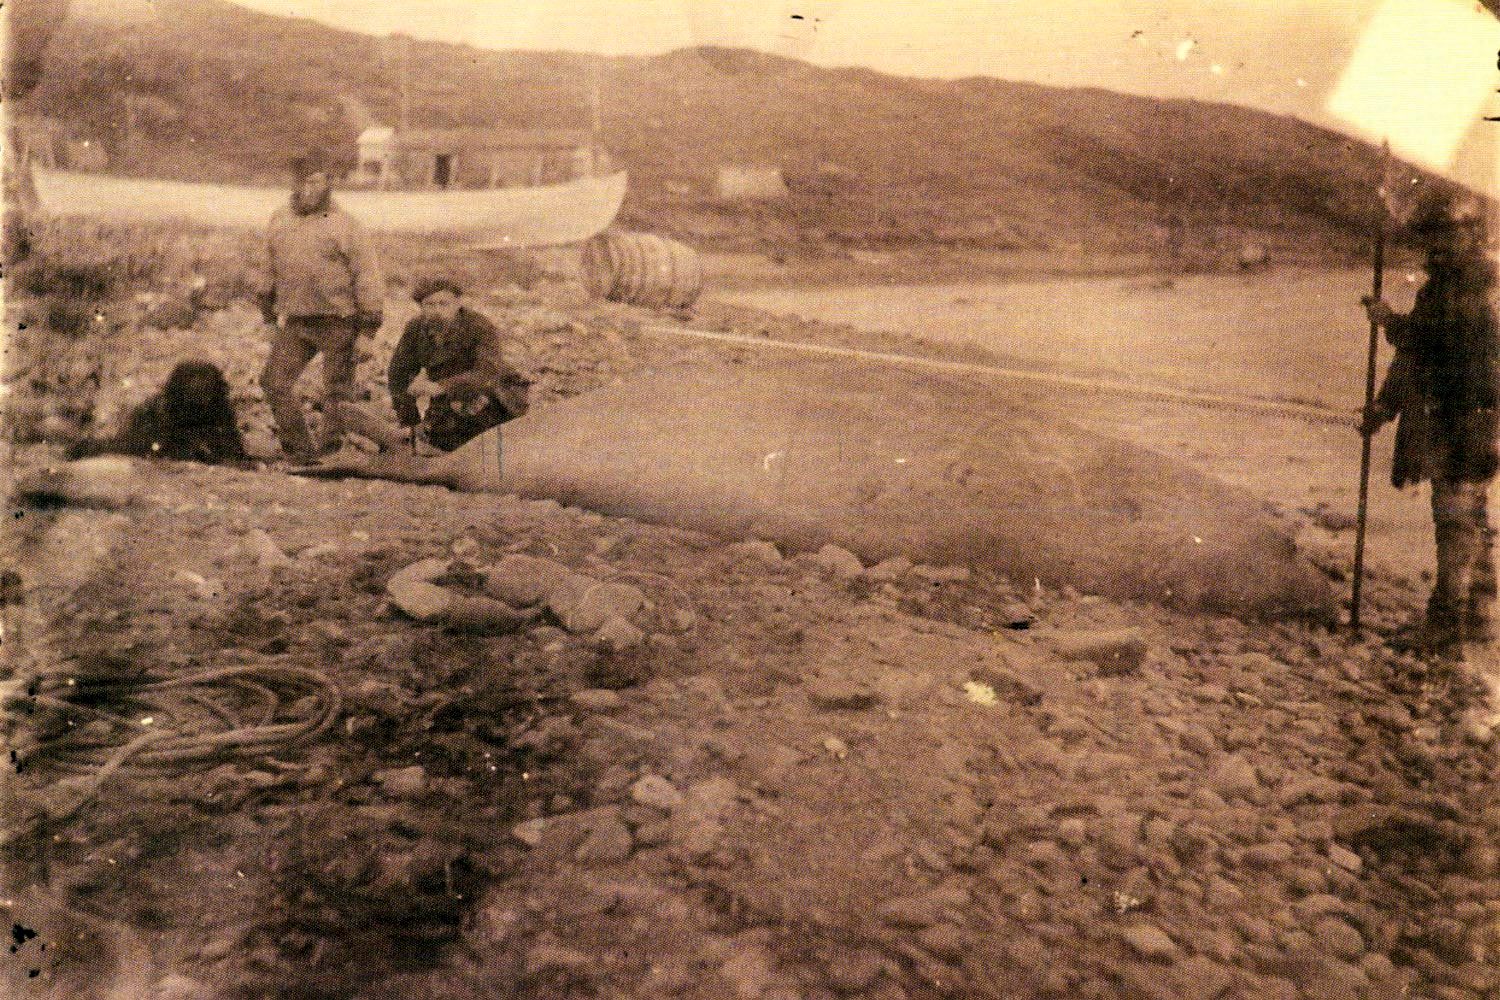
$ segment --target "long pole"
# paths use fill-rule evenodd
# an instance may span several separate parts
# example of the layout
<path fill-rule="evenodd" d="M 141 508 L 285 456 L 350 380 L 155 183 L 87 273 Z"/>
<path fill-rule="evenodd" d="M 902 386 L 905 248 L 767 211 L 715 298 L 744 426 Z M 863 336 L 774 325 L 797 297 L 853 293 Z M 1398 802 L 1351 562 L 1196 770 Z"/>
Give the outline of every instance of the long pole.
<path fill-rule="evenodd" d="M 399 35 L 400 45 L 398 52 L 400 79 L 400 103 L 398 125 L 403 132 L 410 129 L 410 84 L 409 75 L 410 37 L 404 34 Z"/>
<path fill-rule="evenodd" d="M 1371 462 L 1373 432 L 1362 419 L 1362 445 L 1351 605 L 1350 627 L 1355 636 L 1360 633 L 1363 568 L 1368 508 L 1368 492 Z M 1383 285 L 1385 232 L 1384 215 L 1385 209 L 1383 203 L 1376 217 L 1373 254 L 1372 300 L 1378 301 L 1382 299 Z M 1370 323 L 1366 372 L 1365 417 L 1371 412 L 1374 404 L 1379 333 L 1379 324 L 1372 319 Z M 1388 139 L 1383 145 L 1383 175 L 1388 170 L 1390 153 Z"/>

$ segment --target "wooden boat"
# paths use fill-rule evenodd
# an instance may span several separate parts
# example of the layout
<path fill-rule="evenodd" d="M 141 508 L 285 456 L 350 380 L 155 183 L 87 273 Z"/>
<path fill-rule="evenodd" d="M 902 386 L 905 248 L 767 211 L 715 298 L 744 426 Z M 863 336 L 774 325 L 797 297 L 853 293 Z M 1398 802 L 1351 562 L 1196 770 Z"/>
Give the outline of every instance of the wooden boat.
<path fill-rule="evenodd" d="M 336 190 L 335 201 L 375 232 L 416 235 L 450 235 L 485 241 L 486 246 L 521 249 L 578 243 L 598 235 L 615 219 L 628 186 L 624 171 L 602 176 L 581 178 L 560 184 L 530 187 L 404 191 Z M 111 222 L 138 223 L 182 222 L 208 226 L 264 226 L 274 210 L 290 198 L 287 189 L 120 177 L 32 166 L 31 173 L 38 206 L 45 214 L 65 217 L 82 216 Z"/>

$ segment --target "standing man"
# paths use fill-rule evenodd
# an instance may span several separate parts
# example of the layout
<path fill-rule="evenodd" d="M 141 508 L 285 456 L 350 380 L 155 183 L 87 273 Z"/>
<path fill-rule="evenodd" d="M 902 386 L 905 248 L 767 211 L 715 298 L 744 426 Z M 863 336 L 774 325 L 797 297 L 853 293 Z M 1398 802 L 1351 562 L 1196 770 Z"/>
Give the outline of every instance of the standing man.
<path fill-rule="evenodd" d="M 1395 638 L 1396 646 L 1433 655 L 1462 655 L 1462 644 L 1492 641 L 1496 580 L 1492 530 L 1488 517 L 1488 488 L 1500 464 L 1497 411 L 1500 399 L 1500 343 L 1497 333 L 1495 265 L 1487 255 L 1483 205 L 1469 197 L 1434 190 L 1421 201 L 1408 226 L 1425 253 L 1427 277 L 1409 314 L 1397 314 L 1384 300 L 1363 300 L 1372 323 L 1383 326 L 1396 352 L 1382 387 L 1361 429 L 1372 435 L 1386 422 L 1399 416 L 1392 475 L 1396 488 L 1430 478 L 1437 567 L 1435 584 L 1424 617 Z"/>
<path fill-rule="evenodd" d="M 275 212 L 269 223 L 267 282 L 261 298 L 262 317 L 274 328 L 270 353 L 261 380 L 283 452 L 294 461 L 308 461 L 339 448 L 343 433 L 341 403 L 352 401 L 356 340 L 381 326 L 384 286 L 364 226 L 331 201 L 331 181 L 328 162 L 321 152 L 313 152 L 293 162 L 294 186 L 290 202 Z M 322 353 L 325 394 L 322 448 L 314 448 L 294 385 L 313 358 Z"/>

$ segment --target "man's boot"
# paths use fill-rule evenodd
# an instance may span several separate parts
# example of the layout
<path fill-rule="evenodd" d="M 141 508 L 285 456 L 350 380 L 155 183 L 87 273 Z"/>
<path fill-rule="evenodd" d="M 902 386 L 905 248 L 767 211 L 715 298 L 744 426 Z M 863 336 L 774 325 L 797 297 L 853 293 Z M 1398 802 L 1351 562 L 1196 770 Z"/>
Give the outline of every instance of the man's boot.
<path fill-rule="evenodd" d="M 1461 617 L 1434 595 L 1424 613 L 1416 616 L 1388 639 L 1386 644 L 1393 650 L 1423 657 L 1451 658 L 1461 656 L 1464 636 Z"/>
<path fill-rule="evenodd" d="M 1433 590 L 1428 602 L 1425 626 L 1410 648 L 1415 654 L 1446 658 L 1461 658 L 1465 624 L 1468 617 L 1475 566 L 1482 547 L 1481 527 L 1484 523 L 1479 503 L 1484 493 L 1473 484 L 1457 480 L 1435 479 L 1432 484 L 1432 503 L 1436 548 L 1436 571 Z"/>
<path fill-rule="evenodd" d="M 1486 525 L 1481 529 L 1479 550 L 1473 565 L 1465 625 L 1465 642 L 1489 646 L 1495 640 L 1494 615 L 1497 593 L 1497 585 L 1494 546 L 1496 531 Z"/>

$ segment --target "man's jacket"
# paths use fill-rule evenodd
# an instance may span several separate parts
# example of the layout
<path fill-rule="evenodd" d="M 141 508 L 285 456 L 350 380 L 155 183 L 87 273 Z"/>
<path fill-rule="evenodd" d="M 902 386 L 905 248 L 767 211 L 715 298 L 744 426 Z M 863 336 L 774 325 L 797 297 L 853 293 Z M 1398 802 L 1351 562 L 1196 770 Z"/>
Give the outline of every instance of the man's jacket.
<path fill-rule="evenodd" d="M 287 204 L 274 212 L 268 228 L 266 295 L 276 312 L 287 317 L 380 315 L 384 296 L 383 281 L 368 236 L 360 222 L 335 205 L 307 215 L 297 213 Z"/>
<path fill-rule="evenodd" d="M 1493 271 L 1486 261 L 1476 261 L 1436 270 L 1419 291 L 1412 311 L 1405 317 L 1394 317 L 1387 325 L 1387 336 L 1397 349 L 1376 403 L 1381 409 L 1399 416 L 1391 478 L 1396 487 L 1436 477 L 1479 482 L 1491 478 L 1500 466 L 1500 452 L 1497 448 L 1497 407 L 1500 403 L 1500 339 L 1497 334 Z"/>
<path fill-rule="evenodd" d="M 407 391 L 417 374 L 425 371 L 428 379 L 443 384 L 445 391 L 451 393 L 466 390 L 488 393 L 514 417 L 525 413 L 527 381 L 502 360 L 499 331 L 486 317 L 462 306 L 451 324 L 418 316 L 408 323 L 393 353 L 388 370 L 388 385 L 396 413 L 404 427 L 418 424 L 420 417 L 415 398 Z"/>

